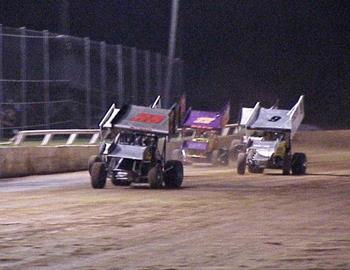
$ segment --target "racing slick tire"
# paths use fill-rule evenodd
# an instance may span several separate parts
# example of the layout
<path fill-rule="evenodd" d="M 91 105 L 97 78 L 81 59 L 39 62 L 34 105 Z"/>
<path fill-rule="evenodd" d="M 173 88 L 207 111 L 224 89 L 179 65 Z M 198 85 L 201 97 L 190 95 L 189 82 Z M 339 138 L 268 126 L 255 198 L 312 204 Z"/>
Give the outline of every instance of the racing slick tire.
<path fill-rule="evenodd" d="M 224 166 L 228 166 L 229 164 L 229 151 L 226 149 L 220 149 L 219 154 L 220 154 L 219 158 L 220 164 Z"/>
<path fill-rule="evenodd" d="M 107 173 L 105 166 L 106 165 L 102 162 L 96 162 L 92 164 L 91 171 L 91 177 L 90 175 L 91 182 L 91 186 L 95 189 L 100 189 L 104 188 L 106 183 Z"/>
<path fill-rule="evenodd" d="M 162 167 L 158 164 L 151 169 L 150 169 L 147 175 L 148 181 L 149 184 L 151 189 L 158 189 L 162 187 L 163 181 L 163 177 L 161 168 Z"/>
<path fill-rule="evenodd" d="M 243 149 L 244 147 L 241 141 L 239 140 L 233 139 L 235 140 L 232 140 L 229 150 L 229 157 L 232 162 L 237 161 L 238 155 L 241 151 L 242 153 L 244 149 Z"/>
<path fill-rule="evenodd" d="M 93 155 L 89 157 L 88 162 L 88 169 L 90 176 L 91 174 L 91 169 L 92 165 L 96 162 L 101 162 L 101 158 L 100 157 L 96 155 Z"/>
<path fill-rule="evenodd" d="M 178 188 L 182 186 L 184 172 L 183 171 L 183 166 L 181 162 L 177 160 L 170 160 L 165 163 L 164 170 L 165 170 L 164 177 L 164 183 L 166 188 Z"/>
<path fill-rule="evenodd" d="M 291 166 L 291 155 L 289 154 L 287 154 L 284 158 L 282 172 L 283 175 L 288 175 L 290 174 Z"/>
<path fill-rule="evenodd" d="M 262 174 L 264 172 L 264 168 L 259 167 L 255 166 L 248 166 L 248 171 L 251 173 L 258 174 Z"/>
<path fill-rule="evenodd" d="M 246 154 L 244 153 L 240 153 L 238 154 L 237 163 L 237 173 L 241 175 L 244 175 L 246 167 Z"/>
<path fill-rule="evenodd" d="M 303 175 L 306 173 L 307 159 L 305 154 L 303 153 L 294 153 L 292 159 L 291 164 L 292 174 L 295 175 Z"/>

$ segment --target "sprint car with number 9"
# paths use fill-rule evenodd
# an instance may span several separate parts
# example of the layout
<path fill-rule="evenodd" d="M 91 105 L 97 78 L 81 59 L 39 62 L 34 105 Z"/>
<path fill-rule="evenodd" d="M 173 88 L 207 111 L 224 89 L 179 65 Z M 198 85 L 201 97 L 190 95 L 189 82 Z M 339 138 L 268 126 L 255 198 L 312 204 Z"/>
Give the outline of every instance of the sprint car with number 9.
<path fill-rule="evenodd" d="M 247 166 L 250 173 L 263 173 L 264 169 L 281 169 L 284 175 L 290 174 L 290 170 L 294 175 L 301 175 L 306 173 L 307 163 L 307 159 L 305 153 L 292 153 L 292 140 L 304 117 L 304 96 L 300 96 L 298 101 L 291 110 L 287 110 L 274 108 L 262 108 L 259 102 L 252 108 L 244 108 L 242 117 L 241 124 L 246 126 L 246 150 L 238 154 L 237 163 L 237 174 L 244 174 Z"/>

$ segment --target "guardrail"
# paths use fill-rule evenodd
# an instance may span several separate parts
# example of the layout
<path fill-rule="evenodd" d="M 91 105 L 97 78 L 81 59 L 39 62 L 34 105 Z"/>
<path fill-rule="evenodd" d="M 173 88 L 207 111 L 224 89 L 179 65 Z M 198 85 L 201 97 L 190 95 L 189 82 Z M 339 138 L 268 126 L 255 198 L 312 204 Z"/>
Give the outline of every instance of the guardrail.
<path fill-rule="evenodd" d="M 89 145 L 97 143 L 99 136 L 99 129 L 53 129 L 55 130 L 49 129 L 51 130 L 31 130 L 19 131 L 16 136 L 11 139 L 7 142 L 0 143 L 0 145 L 19 145 L 23 143 L 28 136 L 44 136 L 42 140 L 40 145 L 44 146 L 49 144 L 52 139 L 55 135 L 69 135 L 68 139 L 66 140 L 65 145 L 72 145 L 75 141 L 79 135 L 92 135 L 88 143 Z M 177 138 L 182 139 L 185 137 L 192 137 L 194 134 L 194 130 L 190 128 L 185 129 L 178 129 L 178 134 Z M 232 124 L 230 125 L 226 125 L 221 135 L 226 136 L 232 134 L 237 129 L 238 125 L 236 124 Z"/>
<path fill-rule="evenodd" d="M 99 129 L 58 129 L 54 130 L 35 130 L 19 131 L 14 138 L 13 138 L 8 142 L 4 144 L 10 144 L 19 145 L 25 141 L 26 137 L 31 136 L 44 136 L 41 142 L 42 147 L 49 144 L 49 143 L 55 135 L 69 135 L 68 139 L 66 140 L 65 145 L 72 145 L 75 141 L 79 135 L 92 135 L 88 143 L 89 145 L 96 144 L 98 140 L 99 136 Z"/>
<path fill-rule="evenodd" d="M 20 131 L 8 142 L 0 144 L 6 147 L 0 147 L 0 178 L 14 177 L 37 174 L 56 173 L 83 170 L 87 169 L 87 162 L 89 157 L 98 153 L 98 142 L 100 133 L 100 129 L 57 129 L 55 130 L 34 130 Z M 191 130 L 186 130 L 186 132 L 170 142 L 167 147 L 167 152 L 169 158 L 173 150 L 180 147 L 183 139 L 194 134 Z M 229 145 L 228 140 L 230 136 L 225 136 L 225 139 L 221 139 L 223 145 Z M 35 139 L 35 145 L 31 143 L 34 136 L 42 136 L 43 139 Z M 81 141 L 75 144 L 76 139 L 82 138 L 79 135 L 84 135 L 84 143 Z M 23 143 L 27 147 L 13 147 L 10 145 L 17 146 Z M 57 146 L 54 138 L 57 135 L 59 143 Z M 30 143 L 25 144 L 27 138 Z M 42 147 L 38 146 L 40 142 Z M 53 143 L 49 143 L 52 139 Z"/>

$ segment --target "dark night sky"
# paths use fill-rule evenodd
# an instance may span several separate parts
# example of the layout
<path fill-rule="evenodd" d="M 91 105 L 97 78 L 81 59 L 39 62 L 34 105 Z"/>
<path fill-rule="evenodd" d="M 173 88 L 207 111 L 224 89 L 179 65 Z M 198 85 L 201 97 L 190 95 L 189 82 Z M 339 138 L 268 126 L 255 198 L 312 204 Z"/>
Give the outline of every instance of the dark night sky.
<path fill-rule="evenodd" d="M 209 1 L 181 0 L 180 5 L 177 55 L 184 59 L 186 67 L 185 79 L 189 102 L 195 107 L 205 109 L 218 109 L 229 98 L 236 111 L 240 104 L 251 106 L 260 99 L 267 107 L 278 97 L 282 107 L 294 105 L 300 94 L 306 94 L 306 122 L 327 126 L 350 127 L 350 93 L 349 42 L 350 38 L 349 7 L 348 1 L 271 1 L 256 0 L 238 1 Z M 75 0 L 70 2 L 70 35 L 88 36 L 96 40 L 105 40 L 110 43 L 117 43 L 166 53 L 167 49 L 171 1 L 153 0 L 141 1 L 119 0 L 91 1 Z M 0 23 L 6 26 L 18 27 L 23 26 L 37 30 L 47 29 L 53 32 L 60 32 L 59 1 L 0 0 Z"/>

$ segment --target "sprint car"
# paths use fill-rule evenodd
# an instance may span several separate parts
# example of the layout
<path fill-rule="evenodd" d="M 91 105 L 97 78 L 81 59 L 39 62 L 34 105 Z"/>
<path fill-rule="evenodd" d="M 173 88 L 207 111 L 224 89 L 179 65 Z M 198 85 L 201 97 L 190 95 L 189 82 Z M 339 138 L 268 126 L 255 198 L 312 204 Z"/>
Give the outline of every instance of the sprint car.
<path fill-rule="evenodd" d="M 238 154 L 237 165 L 237 174 L 244 174 L 247 166 L 250 173 L 263 173 L 264 169 L 282 169 L 283 174 L 287 176 L 291 172 L 295 175 L 301 175 L 306 173 L 307 165 L 307 158 L 305 153 L 292 153 L 292 140 L 304 117 L 304 96 L 301 96 L 296 104 L 290 110 L 286 110 L 273 108 L 262 108 L 259 102 L 252 109 L 246 110 L 247 114 L 243 117 L 246 127 L 246 140 L 245 151 Z"/>
<path fill-rule="evenodd" d="M 135 184 L 148 183 L 150 187 L 154 189 L 163 187 L 172 188 L 178 188 L 182 185 L 183 179 L 183 166 L 180 160 L 166 160 L 166 146 L 168 138 L 175 133 L 177 124 L 176 115 L 177 105 L 175 104 L 169 109 L 162 109 L 155 106 L 147 107 L 132 105 L 124 105 L 121 109 L 117 109 L 113 104 L 100 123 L 101 137 L 104 138 L 101 143 L 98 155 L 90 157 L 88 164 L 92 188 L 99 189 L 104 188 L 106 183 L 106 179 L 110 178 L 112 183 L 117 186 Z"/>
<path fill-rule="evenodd" d="M 228 165 L 229 159 L 229 151 L 228 147 L 221 147 L 219 143 L 219 136 L 229 117 L 229 106 L 220 112 L 201 111 L 189 109 L 184 120 L 182 127 L 185 130 L 193 130 L 193 136 L 184 139 L 179 149 L 173 150 L 172 155 L 173 159 L 182 161 L 187 164 L 200 163 L 209 163 L 213 165 Z"/>

